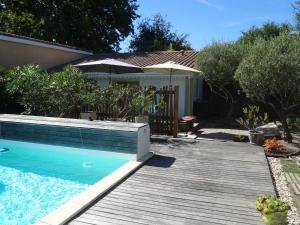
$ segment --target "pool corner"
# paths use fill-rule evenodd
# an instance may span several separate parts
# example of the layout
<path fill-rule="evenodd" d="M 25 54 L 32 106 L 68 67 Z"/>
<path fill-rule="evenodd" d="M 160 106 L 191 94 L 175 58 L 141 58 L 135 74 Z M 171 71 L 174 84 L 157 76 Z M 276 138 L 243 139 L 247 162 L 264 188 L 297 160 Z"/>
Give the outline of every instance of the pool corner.
<path fill-rule="evenodd" d="M 147 160 L 151 158 L 154 154 L 153 152 L 149 152 L 143 156 L 137 161 L 130 161 L 112 173 L 93 185 L 83 192 L 79 194 L 72 199 L 55 210 L 35 223 L 34 225 L 63 225 L 90 205 L 94 201 L 102 196 L 118 184 L 128 176 L 142 166 Z"/>

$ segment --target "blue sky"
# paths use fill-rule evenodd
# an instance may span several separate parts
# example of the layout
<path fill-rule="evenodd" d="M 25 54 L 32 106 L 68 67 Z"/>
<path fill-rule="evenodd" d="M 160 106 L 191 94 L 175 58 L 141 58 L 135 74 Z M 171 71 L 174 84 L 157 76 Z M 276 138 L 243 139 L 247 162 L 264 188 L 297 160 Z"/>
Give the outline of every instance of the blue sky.
<path fill-rule="evenodd" d="M 138 0 L 139 8 L 138 13 L 142 17 L 135 22 L 135 26 L 142 18 L 151 17 L 158 12 L 167 17 L 167 21 L 171 22 L 173 29 L 179 33 L 184 33 L 189 35 L 188 39 L 194 49 L 199 50 L 212 41 L 216 40 L 227 41 L 231 41 L 235 40 L 241 35 L 241 31 L 245 31 L 252 26 L 259 26 L 268 21 L 274 21 L 278 23 L 285 22 L 295 24 L 294 14 L 294 10 L 292 6 L 295 0 Z M 123 51 L 127 51 L 130 38 L 127 38 L 121 45 Z"/>

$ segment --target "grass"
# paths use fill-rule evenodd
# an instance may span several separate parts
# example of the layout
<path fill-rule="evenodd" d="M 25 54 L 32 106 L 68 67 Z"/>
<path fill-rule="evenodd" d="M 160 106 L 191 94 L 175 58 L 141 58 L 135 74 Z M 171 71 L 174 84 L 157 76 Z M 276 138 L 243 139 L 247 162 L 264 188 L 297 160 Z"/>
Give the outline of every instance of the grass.
<path fill-rule="evenodd" d="M 282 166 L 283 172 L 290 173 L 295 173 L 300 174 L 300 166 L 298 165 L 297 164 L 297 160 L 294 158 L 281 158 L 280 161 Z M 300 213 L 300 197 L 299 195 L 295 195 L 293 189 L 292 189 L 289 184 L 289 187 L 291 191 L 292 199 L 293 197 L 295 207 L 297 208 L 299 213 Z"/>
<path fill-rule="evenodd" d="M 292 173 L 296 173 L 300 174 L 300 166 L 297 165 L 297 160 L 294 158 L 281 158 L 280 161 L 281 159 L 281 164 L 284 172 Z"/>

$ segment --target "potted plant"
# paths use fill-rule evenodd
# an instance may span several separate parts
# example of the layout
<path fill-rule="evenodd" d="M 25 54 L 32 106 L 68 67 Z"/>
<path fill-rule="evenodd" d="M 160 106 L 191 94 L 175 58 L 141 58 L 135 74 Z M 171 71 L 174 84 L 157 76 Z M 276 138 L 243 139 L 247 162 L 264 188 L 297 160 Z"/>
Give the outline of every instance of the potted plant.
<path fill-rule="evenodd" d="M 135 122 L 138 123 L 149 123 L 149 118 L 148 114 L 151 110 L 151 108 L 153 105 L 153 99 L 155 92 L 155 90 L 153 90 L 150 88 L 139 88 L 141 89 L 137 91 L 133 97 L 133 107 L 136 114 L 135 118 Z"/>
<path fill-rule="evenodd" d="M 259 106 L 249 106 L 244 108 L 243 109 L 243 117 L 238 118 L 236 121 L 241 125 L 245 127 L 249 130 L 249 137 L 250 143 L 259 145 L 263 145 L 264 141 L 264 135 L 262 131 L 259 131 L 255 130 L 255 128 L 264 124 L 268 123 L 268 116 L 266 112 L 262 115 L 260 115 L 260 110 Z"/>
<path fill-rule="evenodd" d="M 258 197 L 256 200 L 256 209 L 262 214 L 263 220 L 264 221 L 266 225 L 283 225 L 287 224 L 287 219 L 288 211 L 290 210 L 290 206 L 285 202 L 279 199 L 272 195 L 263 195 L 265 196 Z"/>

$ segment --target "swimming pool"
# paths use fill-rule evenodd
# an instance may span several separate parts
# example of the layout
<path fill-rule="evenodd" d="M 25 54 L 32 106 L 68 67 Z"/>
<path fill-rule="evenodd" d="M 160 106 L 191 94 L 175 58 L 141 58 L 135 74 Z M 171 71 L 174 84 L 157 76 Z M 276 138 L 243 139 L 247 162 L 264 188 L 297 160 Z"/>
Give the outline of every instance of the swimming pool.
<path fill-rule="evenodd" d="M 128 160 L 121 156 L 112 152 L 105 152 L 93 150 L 53 145 L 33 143 L 29 142 L 0 139 L 0 148 L 6 148 L 10 150 L 0 153 L 0 217 L 1 225 L 21 225 L 32 224 L 36 222 L 41 218 L 89 187 L 128 162 Z"/>

